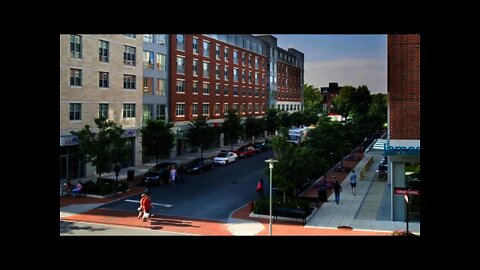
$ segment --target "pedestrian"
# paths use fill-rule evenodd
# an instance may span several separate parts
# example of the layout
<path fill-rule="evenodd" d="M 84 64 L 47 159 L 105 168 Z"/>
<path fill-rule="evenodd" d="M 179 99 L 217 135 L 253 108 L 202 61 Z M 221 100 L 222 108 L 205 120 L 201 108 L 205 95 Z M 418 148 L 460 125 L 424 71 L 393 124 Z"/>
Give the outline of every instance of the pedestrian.
<path fill-rule="evenodd" d="M 148 219 L 151 223 L 150 216 L 150 211 L 152 207 L 150 196 L 147 194 L 146 193 L 145 198 L 142 202 L 143 218 L 143 222 L 146 222 Z"/>
<path fill-rule="evenodd" d="M 69 178 L 67 178 L 63 186 L 64 189 L 67 194 L 71 192 L 73 187 L 73 185 L 71 183 Z"/>
<path fill-rule="evenodd" d="M 355 189 L 357 182 L 357 176 L 354 170 L 352 170 L 352 174 L 350 176 L 350 183 L 352 188 L 352 192 L 354 196 L 355 194 Z"/>
<path fill-rule="evenodd" d="M 335 195 L 335 200 L 338 206 L 339 203 L 340 195 L 341 190 L 342 192 L 342 188 L 338 181 L 338 179 L 335 184 L 333 186 L 334 191 Z"/>
<path fill-rule="evenodd" d="M 258 181 L 256 190 L 257 192 L 259 197 L 264 197 L 263 189 L 264 183 L 262 178 L 261 177 L 259 181 Z"/>
<path fill-rule="evenodd" d="M 175 181 L 177 177 L 177 171 L 175 167 L 176 166 L 172 166 L 172 167 L 169 174 L 170 176 L 169 178 L 172 185 L 175 186 Z"/>
<path fill-rule="evenodd" d="M 146 197 L 146 195 L 144 192 L 142 195 L 141 193 L 140 205 L 138 209 L 137 210 L 139 211 L 138 215 L 138 219 L 141 219 L 143 216 L 143 202 Z"/>
<path fill-rule="evenodd" d="M 79 181 L 75 188 L 72 191 L 72 197 L 75 198 L 75 194 L 77 194 L 81 192 L 83 187 L 82 184 L 82 183 L 83 182 Z"/>

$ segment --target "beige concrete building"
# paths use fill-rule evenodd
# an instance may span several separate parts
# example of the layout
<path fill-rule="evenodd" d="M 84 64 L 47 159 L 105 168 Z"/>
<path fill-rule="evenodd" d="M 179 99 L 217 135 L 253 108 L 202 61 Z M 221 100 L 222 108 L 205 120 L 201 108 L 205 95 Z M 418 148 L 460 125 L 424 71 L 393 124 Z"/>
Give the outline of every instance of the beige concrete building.
<path fill-rule="evenodd" d="M 131 138 L 128 142 L 130 149 L 129 158 L 121 163 L 122 167 L 141 165 L 141 149 L 139 128 L 142 126 L 143 102 L 142 83 L 143 79 L 142 68 L 142 35 L 114 35 L 66 34 L 60 36 L 60 179 L 71 178 L 88 178 L 95 175 L 95 168 L 84 163 L 78 152 L 78 141 L 69 131 L 78 131 L 88 124 L 92 127 L 96 127 L 94 120 L 101 115 L 121 125 L 125 130 L 124 136 Z"/>

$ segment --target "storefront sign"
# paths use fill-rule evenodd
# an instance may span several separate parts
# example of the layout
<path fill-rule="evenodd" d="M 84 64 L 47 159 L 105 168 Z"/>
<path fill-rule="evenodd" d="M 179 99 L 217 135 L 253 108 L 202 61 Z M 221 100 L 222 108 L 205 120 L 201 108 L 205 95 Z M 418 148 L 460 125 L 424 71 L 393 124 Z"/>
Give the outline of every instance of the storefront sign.
<path fill-rule="evenodd" d="M 78 140 L 77 136 L 62 136 L 64 137 L 60 137 L 60 146 L 78 145 Z"/>
<path fill-rule="evenodd" d="M 410 146 L 411 147 L 401 146 L 390 146 L 384 145 L 384 155 L 420 155 L 420 146 L 416 147 Z"/>
<path fill-rule="evenodd" d="M 394 194 L 412 195 L 420 195 L 420 190 L 416 189 L 412 189 L 396 187 L 394 189 Z"/>

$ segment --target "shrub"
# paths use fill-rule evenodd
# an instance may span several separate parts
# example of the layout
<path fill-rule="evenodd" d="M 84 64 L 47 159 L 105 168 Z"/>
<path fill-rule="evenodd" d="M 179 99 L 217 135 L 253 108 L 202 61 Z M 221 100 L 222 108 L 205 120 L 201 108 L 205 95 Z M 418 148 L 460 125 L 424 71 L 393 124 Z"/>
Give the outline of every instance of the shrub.
<path fill-rule="evenodd" d="M 82 189 L 83 189 L 85 193 L 91 194 L 95 194 L 97 190 L 97 186 L 94 182 L 90 180 L 83 184 Z"/>
<path fill-rule="evenodd" d="M 129 184 L 125 181 L 120 181 L 118 182 L 117 191 L 125 191 L 129 188 Z"/>

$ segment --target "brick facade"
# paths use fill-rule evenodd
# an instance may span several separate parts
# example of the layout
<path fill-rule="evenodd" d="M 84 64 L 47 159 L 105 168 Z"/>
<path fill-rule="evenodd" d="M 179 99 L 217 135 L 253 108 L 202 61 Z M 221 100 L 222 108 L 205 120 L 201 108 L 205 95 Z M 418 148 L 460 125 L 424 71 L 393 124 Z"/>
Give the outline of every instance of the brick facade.
<path fill-rule="evenodd" d="M 301 76 L 300 69 L 292 65 L 287 64 L 279 62 L 277 64 L 277 83 L 278 81 L 277 89 L 277 93 L 276 100 L 281 101 L 301 101 L 301 89 L 304 85 L 301 85 Z"/>
<path fill-rule="evenodd" d="M 420 139 L 420 35 L 416 34 L 410 35 L 388 35 L 388 86 L 390 139 Z"/>
<path fill-rule="evenodd" d="M 185 50 L 177 50 L 177 35 L 170 35 L 170 89 L 169 108 L 170 118 L 172 122 L 190 121 L 197 117 L 193 113 L 193 105 L 198 104 L 198 115 L 203 115 L 203 105 L 208 104 L 209 111 L 207 119 L 225 119 L 224 104 L 228 104 L 228 108 L 232 109 L 234 104 L 238 105 L 240 116 L 256 116 L 263 115 L 267 108 L 267 57 L 203 35 L 187 34 L 184 37 Z M 183 58 L 185 62 L 185 73 L 177 73 L 177 57 Z M 177 116 L 176 109 L 178 104 L 185 104 L 184 116 Z M 185 80 L 184 93 L 177 91 L 177 80 Z M 203 72 L 203 62 L 209 63 L 209 77 L 205 78 Z M 203 41 L 209 42 L 209 57 L 204 56 Z M 193 60 L 197 60 L 197 76 L 193 74 Z M 193 53 L 193 43 L 194 37 L 197 41 L 197 53 Z M 203 88 L 204 83 L 209 85 L 209 93 L 205 94 Z M 238 80 L 234 82 L 234 69 L 238 69 Z M 234 51 L 238 52 L 238 63 L 234 63 Z M 216 70 L 219 64 L 220 76 L 216 79 Z M 220 53 L 218 59 L 215 51 L 218 44 Z M 197 85 L 197 93 L 192 92 L 195 81 Z M 245 71 L 245 82 L 242 81 L 242 71 Z M 227 61 L 225 61 L 225 51 L 228 47 Z M 225 68 L 227 67 L 228 75 L 225 81 Z M 258 74 L 258 83 L 255 83 L 255 74 Z M 216 113 L 216 104 L 219 105 L 219 114 Z M 258 68 L 255 67 L 255 59 L 258 59 Z M 245 62 L 242 61 L 242 54 L 245 54 Z M 221 89 L 216 94 L 216 85 Z M 238 86 L 236 96 L 233 90 Z M 225 96 L 225 86 L 229 92 Z M 245 112 L 242 105 L 245 105 L 247 112 Z M 249 81 L 249 73 L 253 77 Z M 257 104 L 258 112 L 254 112 Z M 249 63 L 249 57 L 251 61 L 251 67 Z"/>

